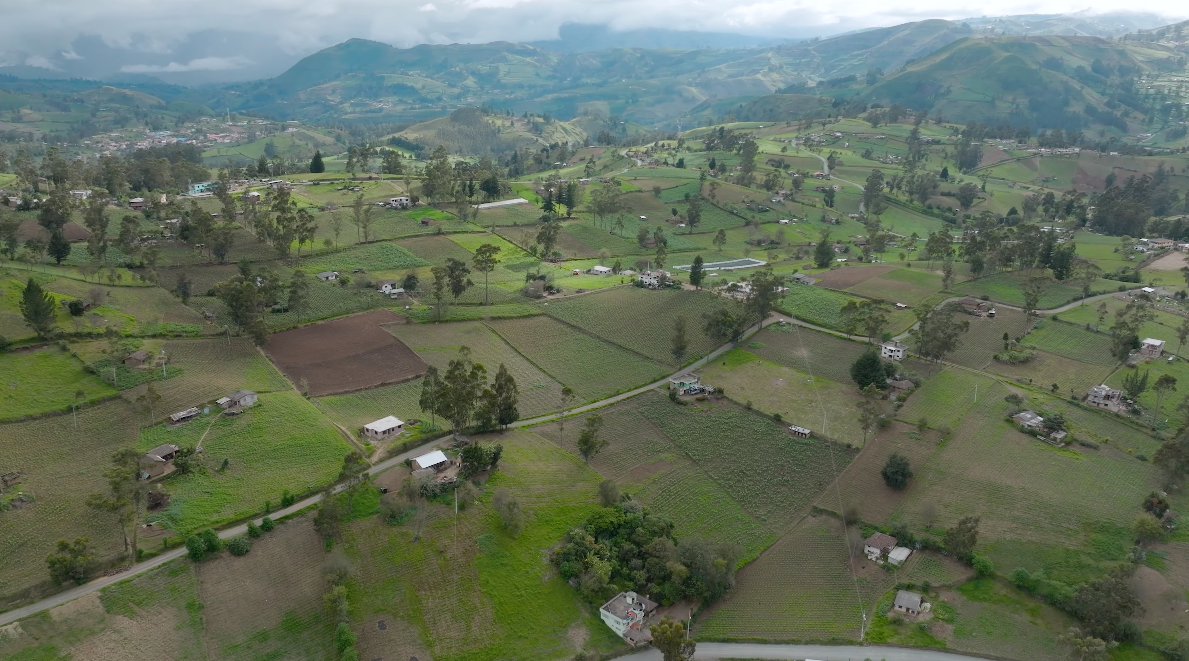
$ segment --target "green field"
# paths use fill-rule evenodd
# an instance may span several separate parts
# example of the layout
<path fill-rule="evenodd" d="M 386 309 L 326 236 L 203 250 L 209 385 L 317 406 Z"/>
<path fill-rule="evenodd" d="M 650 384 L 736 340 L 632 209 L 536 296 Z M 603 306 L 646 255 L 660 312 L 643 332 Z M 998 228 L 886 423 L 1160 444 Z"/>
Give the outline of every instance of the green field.
<path fill-rule="evenodd" d="M 166 480 L 166 487 L 171 496 L 170 506 L 158 518 L 179 533 L 186 534 L 202 527 L 234 521 L 263 511 L 265 501 L 279 503 L 282 492 L 309 493 L 327 484 L 337 476 L 344 456 L 351 450 L 338 431 L 308 402 L 293 391 L 261 395 L 258 405 L 231 419 L 211 412 L 179 427 L 160 425 L 145 429 L 141 434 L 137 448 L 143 451 L 169 442 L 182 448 L 202 446 L 202 470 Z"/>
<path fill-rule="evenodd" d="M 96 376 L 85 371 L 80 360 L 57 348 L 46 348 L 41 350 L 10 353 L 0 353 L 0 421 L 41 414 L 70 411 L 72 407 L 92 403 L 115 395 L 117 390 Z"/>
<path fill-rule="evenodd" d="M 815 286 L 793 286 L 778 305 L 780 309 L 806 322 L 836 330 L 841 324 L 840 312 L 847 302 L 856 299 L 840 292 Z"/>
<path fill-rule="evenodd" d="M 1021 307 L 1024 301 L 1021 287 L 1032 276 L 1023 272 L 1012 272 L 988 276 L 954 285 L 951 290 L 960 295 L 968 295 L 978 298 L 987 297 L 992 301 Z M 1040 310 L 1055 308 L 1081 299 L 1082 291 L 1079 285 L 1071 281 L 1050 281 L 1045 286 L 1038 304 Z M 1117 290 L 1118 283 L 1100 279 L 1090 287 L 1092 294 Z M 1034 275 L 1040 275 L 1039 271 Z"/>
<path fill-rule="evenodd" d="M 1064 357 L 1095 365 L 1107 366 L 1116 364 L 1117 360 L 1110 353 L 1111 340 L 1108 335 L 1095 333 L 1078 326 L 1057 321 L 1042 321 L 1027 335 L 1024 341 L 1037 347 Z"/>

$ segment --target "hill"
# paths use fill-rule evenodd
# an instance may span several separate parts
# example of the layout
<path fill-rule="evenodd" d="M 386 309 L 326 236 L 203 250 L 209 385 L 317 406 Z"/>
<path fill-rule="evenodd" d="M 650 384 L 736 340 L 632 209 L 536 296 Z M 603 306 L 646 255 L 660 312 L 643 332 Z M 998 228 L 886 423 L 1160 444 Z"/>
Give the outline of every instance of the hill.
<path fill-rule="evenodd" d="M 908 61 L 925 56 L 961 38 L 969 36 L 973 33 L 970 27 L 949 21 L 934 19 L 849 34 L 805 44 L 786 45 L 774 50 L 778 55 L 789 60 L 786 66 L 797 66 L 816 79 L 828 79 L 851 75 L 863 75 L 870 69 L 881 69 L 888 71 L 901 67 Z"/>

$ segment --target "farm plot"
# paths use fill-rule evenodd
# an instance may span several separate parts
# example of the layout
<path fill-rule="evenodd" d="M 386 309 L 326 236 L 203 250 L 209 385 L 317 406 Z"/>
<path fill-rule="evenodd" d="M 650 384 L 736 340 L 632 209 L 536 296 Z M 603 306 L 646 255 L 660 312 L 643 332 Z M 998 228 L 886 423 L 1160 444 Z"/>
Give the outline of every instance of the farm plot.
<path fill-rule="evenodd" d="M 452 258 L 469 263 L 473 256 L 471 252 L 446 236 L 428 236 L 401 240 L 397 242 L 399 246 L 410 252 L 426 264 L 443 265 L 448 258 Z"/>
<path fill-rule="evenodd" d="M 94 557 L 101 562 L 112 561 L 123 548 L 122 539 L 111 516 L 97 514 L 85 505 L 86 495 L 102 492 L 108 487 L 102 473 L 109 467 L 111 454 L 134 443 L 138 418 L 130 406 L 119 399 L 80 410 L 77 415 L 60 415 L 26 421 L 0 424 L 0 472 L 20 472 L 23 476 L 18 489 L 30 495 L 34 501 L 0 514 L 0 583 L 0 595 L 5 597 L 28 596 L 30 589 L 48 581 L 44 560 L 58 539 L 85 536 L 90 539 Z"/>
<path fill-rule="evenodd" d="M 858 299 L 840 292 L 815 286 L 795 286 L 790 288 L 789 293 L 777 304 L 779 309 L 804 321 L 831 329 L 837 329 L 841 323 L 841 309 L 849 301 Z"/>
<path fill-rule="evenodd" d="M 1007 394 L 1006 388 L 992 378 L 982 376 L 963 370 L 947 367 L 925 382 L 909 399 L 905 406 L 896 414 L 896 418 L 915 425 L 922 418 L 927 419 L 929 427 L 938 428 L 947 426 L 953 429 L 960 425 L 967 411 L 974 406 L 977 400 L 1000 399 Z"/>
<path fill-rule="evenodd" d="M 599 293 L 550 302 L 545 310 L 547 314 L 652 360 L 669 365 L 677 365 L 670 352 L 673 329 L 677 317 L 685 317 L 689 344 L 686 360 L 702 356 L 714 349 L 716 343 L 697 330 L 701 323 L 702 315 L 710 312 L 722 304 L 715 296 L 707 292 L 668 290 L 653 291 L 634 287 L 622 287 Z"/>
<path fill-rule="evenodd" d="M 324 271 L 336 271 L 347 274 L 356 269 L 364 269 L 370 271 L 405 269 L 429 265 L 427 261 L 415 255 L 402 246 L 388 242 L 381 242 L 351 247 L 334 253 L 312 257 L 301 260 L 301 267 L 309 275 Z"/>
<path fill-rule="evenodd" d="M 1023 304 L 1022 287 L 1029 275 L 1019 272 L 1012 272 L 987 276 L 955 285 L 952 290 L 961 295 L 967 295 L 979 298 L 985 296 L 993 301 L 1018 306 Z M 1082 292 L 1081 287 L 1069 281 L 1047 283 L 1038 304 L 1040 310 L 1055 308 L 1081 298 Z M 1099 279 L 1091 288 L 1092 292 L 1115 291 L 1118 283 Z"/>
<path fill-rule="evenodd" d="M 404 318 L 389 310 L 377 310 L 281 332 L 271 335 L 264 349 L 293 384 L 307 382 L 309 394 L 317 396 L 368 388 L 415 378 L 425 373 L 426 364 L 411 350 L 383 328 L 382 324 L 401 324 Z"/>
<path fill-rule="evenodd" d="M 174 477 L 165 483 L 172 500 L 160 517 L 172 530 L 185 534 L 202 527 L 233 521 L 261 511 L 266 501 L 279 502 L 282 492 L 308 493 L 330 482 L 337 475 L 350 448 L 335 427 L 310 403 L 295 392 L 261 394 L 258 405 L 233 418 L 209 413 L 177 428 L 164 424 L 142 430 L 137 448 L 146 451 L 164 443 L 172 443 L 181 447 L 196 447 L 201 439 L 203 470 Z"/>
<path fill-rule="evenodd" d="M 811 375 L 828 379 L 851 386 L 850 367 L 861 354 L 868 349 L 868 345 L 826 333 L 795 326 L 779 326 L 771 325 L 753 336 L 746 350 L 762 358 Z M 940 370 L 936 364 L 907 358 L 902 364 L 905 370 L 926 378 Z"/>
<path fill-rule="evenodd" d="M 318 406 L 333 420 L 349 429 L 358 429 L 368 423 L 389 415 L 394 415 L 403 421 L 418 420 L 430 420 L 432 415 L 421 410 L 419 402 L 424 380 L 419 378 L 398 384 L 368 389 L 347 394 L 319 397 L 315 400 Z M 445 429 L 450 429 L 450 422 L 440 418 L 435 418 L 437 425 Z"/>
<path fill-rule="evenodd" d="M 1049 320 L 1043 320 L 1025 337 L 1025 342 L 1036 346 L 1040 349 L 1074 360 L 1093 365 L 1110 366 L 1118 363 L 1111 354 L 1111 341 L 1109 335 L 1096 333 L 1072 324 Z"/>
<path fill-rule="evenodd" d="M 903 303 L 910 306 L 917 306 L 942 289 L 942 277 L 919 269 L 899 269 L 865 281 L 848 289 L 848 291 L 865 297 L 882 299 L 891 303 Z"/>
<path fill-rule="evenodd" d="M 1058 392 L 1081 396 L 1090 388 L 1101 383 L 1113 371 L 1113 367 L 1086 363 L 1038 350 L 1032 360 L 1022 364 L 1013 364 L 994 361 L 986 368 L 987 371 L 1039 387 L 1050 388 L 1055 384 Z"/>
<path fill-rule="evenodd" d="M 436 233 L 440 230 L 445 232 L 464 231 L 474 229 L 473 225 L 459 220 L 451 214 L 435 209 L 425 207 L 406 211 L 392 211 L 377 213 L 371 232 L 373 238 L 382 240 Z M 430 218 L 430 224 L 421 223 L 423 218 Z M 491 222 L 484 218 L 484 222 Z"/>
<path fill-rule="evenodd" d="M 724 389 L 728 397 L 739 403 L 749 403 L 757 410 L 767 414 L 779 414 L 786 423 L 810 428 L 818 435 L 860 448 L 863 444 L 863 435 L 857 420 L 856 404 L 862 399 L 854 385 L 843 385 L 825 378 L 812 378 L 803 372 L 764 360 L 742 349 L 736 349 L 700 371 L 704 381 Z"/>
<path fill-rule="evenodd" d="M 547 316 L 489 321 L 487 325 L 498 334 L 518 352 L 559 383 L 570 386 L 579 397 L 592 401 L 654 381 L 671 371 L 670 367 L 647 359 L 585 333 Z"/>
<path fill-rule="evenodd" d="M 852 457 L 844 448 L 832 446 L 826 441 L 797 439 L 788 434 L 782 425 L 728 405 L 720 406 L 708 411 L 696 412 L 674 405 L 658 394 L 648 393 L 640 405 L 641 413 L 659 427 L 667 436 L 708 474 L 726 489 L 747 511 L 774 530 L 787 528 L 850 461 Z M 763 462 L 740 461 L 738 457 L 765 457 Z"/>
<path fill-rule="evenodd" d="M 1011 338 L 1021 337 L 1028 329 L 1029 325 L 1022 312 L 999 308 L 995 317 L 977 317 L 964 315 L 960 312 L 955 315 L 956 320 L 969 322 L 969 330 L 959 338 L 959 347 L 945 358 L 950 361 L 963 366 L 979 369 L 986 367 L 992 360 L 995 353 L 1002 351 L 1004 342 L 1003 337 L 1005 333 Z"/>
<path fill-rule="evenodd" d="M 52 291 L 74 298 L 92 298 L 101 297 L 105 302 L 105 306 L 136 319 L 137 326 L 133 333 L 141 335 L 154 335 L 154 326 L 171 324 L 179 327 L 177 334 L 197 335 L 204 322 L 200 314 L 182 304 L 180 300 L 160 287 L 107 287 L 61 277 L 49 286 Z M 214 332 L 218 329 L 207 326 L 206 332 Z M 161 329 L 161 334 L 169 334 L 167 327 Z M 165 283 L 167 287 L 174 283 Z"/>
<path fill-rule="evenodd" d="M 681 452 L 662 431 L 639 411 L 640 398 L 633 398 L 599 411 L 604 423 L 600 437 L 609 443 L 588 464 L 606 478 L 615 480 L 625 486 L 639 484 L 654 474 L 668 469 L 670 465 L 682 461 Z M 564 429 L 559 421 L 552 421 L 533 428 L 537 433 L 570 452 L 578 455 L 577 438 L 587 415 L 566 419 Z"/>
<path fill-rule="evenodd" d="M 418 356 L 444 373 L 450 361 L 458 358 L 460 347 L 470 348 L 472 361 L 485 365 L 488 379 L 493 379 L 500 365 L 505 365 L 517 384 L 519 391 L 518 409 L 523 417 L 530 417 L 558 410 L 561 404 L 561 384 L 519 353 L 493 330 L 479 322 L 461 322 L 452 324 L 414 325 L 388 325 L 386 329 L 417 352 Z"/>
<path fill-rule="evenodd" d="M 817 284 L 822 287 L 839 290 L 846 290 L 857 286 L 871 279 L 879 277 L 897 269 L 897 265 L 881 264 L 878 265 L 851 266 L 833 269 L 814 274 L 814 278 L 818 280 Z"/>
<path fill-rule="evenodd" d="M 697 636 L 712 639 L 808 640 L 857 639 L 865 607 L 861 603 L 849 568 L 845 533 L 836 518 L 822 516 L 806 518 L 756 560 L 738 573 L 735 587 L 722 599 L 701 616 L 694 630 Z"/>
<path fill-rule="evenodd" d="M 85 370 L 82 362 L 68 353 L 56 348 L 45 348 L 41 350 L 0 353 L 0 421 L 55 412 L 69 412 L 72 407 L 91 403 L 116 395 L 116 389 Z"/>

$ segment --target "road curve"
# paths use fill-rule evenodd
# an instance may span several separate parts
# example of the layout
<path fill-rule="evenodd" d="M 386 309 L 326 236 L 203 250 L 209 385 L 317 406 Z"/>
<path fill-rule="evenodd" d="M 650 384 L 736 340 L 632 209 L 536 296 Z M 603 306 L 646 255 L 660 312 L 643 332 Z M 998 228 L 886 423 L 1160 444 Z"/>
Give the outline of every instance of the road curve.
<path fill-rule="evenodd" d="M 763 659 L 768 660 L 794 660 L 815 659 L 821 661 L 863 661 L 869 659 L 880 661 L 982 661 L 983 657 L 971 656 L 942 651 L 908 648 L 877 646 L 851 646 L 739 643 L 706 643 L 697 643 L 694 659 L 700 661 L 727 658 Z M 649 649 L 618 658 L 627 661 L 660 661 L 664 658 L 657 649 Z"/>

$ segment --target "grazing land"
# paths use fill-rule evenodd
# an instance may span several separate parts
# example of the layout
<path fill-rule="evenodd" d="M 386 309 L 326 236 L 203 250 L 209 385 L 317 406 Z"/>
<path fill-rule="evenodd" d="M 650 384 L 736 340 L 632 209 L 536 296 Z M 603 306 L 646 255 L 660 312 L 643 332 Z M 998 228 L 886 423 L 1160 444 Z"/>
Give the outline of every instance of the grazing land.
<path fill-rule="evenodd" d="M 46 348 L 32 351 L 19 351 L 0 355 L 0 421 L 53 412 L 69 411 L 73 407 L 92 403 L 115 395 L 117 391 L 98 377 L 85 371 L 83 362 L 58 348 Z"/>
<path fill-rule="evenodd" d="M 383 324 L 401 324 L 406 319 L 389 310 L 378 310 L 314 324 L 272 335 L 265 349 L 270 357 L 294 384 L 305 382 L 311 395 L 318 396 L 364 389 L 416 378 L 425 372 L 426 364 L 410 349 L 383 328 Z"/>

